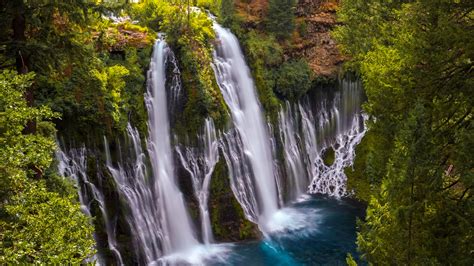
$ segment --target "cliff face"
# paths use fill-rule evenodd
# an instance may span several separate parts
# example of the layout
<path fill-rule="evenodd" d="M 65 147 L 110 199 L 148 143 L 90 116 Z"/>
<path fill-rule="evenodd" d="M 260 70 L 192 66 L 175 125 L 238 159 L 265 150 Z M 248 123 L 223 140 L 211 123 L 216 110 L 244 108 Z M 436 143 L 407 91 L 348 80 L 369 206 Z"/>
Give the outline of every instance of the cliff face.
<path fill-rule="evenodd" d="M 293 55 L 300 55 L 307 59 L 310 66 L 317 75 L 329 77 L 337 75 L 338 67 L 343 61 L 343 58 L 339 52 L 335 41 L 331 36 L 330 32 L 336 24 L 336 12 L 338 0 L 299 0 L 296 9 L 297 22 L 306 26 L 305 36 L 301 36 L 302 41 L 297 39 L 290 52 Z"/>
<path fill-rule="evenodd" d="M 338 4 L 338 0 L 299 0 L 296 6 L 295 14 L 296 16 L 295 30 L 288 42 L 282 44 L 287 58 L 298 58 L 302 57 L 306 59 L 311 68 L 317 76 L 330 77 L 336 76 L 340 65 L 344 59 L 337 49 L 337 44 L 331 36 L 330 32 L 336 25 L 336 12 Z M 237 0 L 236 3 L 237 14 L 243 19 L 248 26 L 260 30 L 264 30 L 264 23 L 268 7 L 268 0 Z"/>

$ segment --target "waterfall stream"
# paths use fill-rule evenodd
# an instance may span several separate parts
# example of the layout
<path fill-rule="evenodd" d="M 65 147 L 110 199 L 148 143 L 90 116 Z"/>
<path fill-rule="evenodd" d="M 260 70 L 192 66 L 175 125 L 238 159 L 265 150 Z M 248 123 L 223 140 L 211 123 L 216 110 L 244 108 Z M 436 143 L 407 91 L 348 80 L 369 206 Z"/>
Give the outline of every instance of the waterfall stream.
<path fill-rule="evenodd" d="M 219 159 L 218 140 L 217 140 L 215 128 L 212 119 L 206 119 L 204 129 L 202 135 L 198 136 L 199 142 L 199 148 L 184 147 L 177 147 L 177 151 L 182 164 L 186 170 L 191 175 L 195 196 L 198 201 L 201 220 L 201 227 L 204 243 L 208 244 L 213 242 L 213 237 L 208 207 L 209 189 L 211 178 L 215 166 Z"/>
<path fill-rule="evenodd" d="M 161 209 L 161 224 L 163 235 L 163 250 L 165 254 L 188 249 L 198 244 L 191 223 L 185 204 L 183 196 L 176 183 L 173 152 L 171 147 L 170 128 L 166 92 L 166 78 L 165 63 L 170 50 L 163 40 L 158 40 L 155 45 L 151 64 L 148 77 L 148 91 L 145 101 L 147 105 L 149 116 L 149 134 L 150 138 L 147 144 L 154 175 L 154 192 L 156 193 L 157 203 Z"/>
<path fill-rule="evenodd" d="M 74 149 L 68 151 L 64 151 L 59 148 L 56 152 L 56 158 L 58 162 L 58 171 L 61 176 L 73 179 L 78 190 L 79 201 L 81 205 L 81 209 L 87 216 L 92 217 L 90 207 L 92 202 L 86 190 L 88 187 L 94 199 L 97 203 L 100 210 L 107 234 L 107 238 L 108 246 L 116 258 L 118 265 L 123 265 L 122 257 L 117 247 L 117 241 L 115 235 L 115 226 L 113 222 L 110 218 L 106 208 L 104 196 L 101 190 L 96 187 L 91 181 L 90 183 L 87 173 L 87 152 L 85 147 Z M 98 257 L 99 262 L 103 262 L 102 258 Z M 97 237 L 94 233 L 96 240 L 97 242 Z"/>
<path fill-rule="evenodd" d="M 244 186 L 247 188 L 238 192 L 237 197 L 251 219 L 256 219 L 261 229 L 265 231 L 265 224 L 278 209 L 278 201 L 276 177 L 273 161 L 269 131 L 257 96 L 255 86 L 236 37 L 228 30 L 222 27 L 214 21 L 214 27 L 218 40 L 218 44 L 215 51 L 213 68 L 214 68 L 217 81 L 225 100 L 230 110 L 235 130 L 232 134 L 226 134 L 227 141 L 226 158 L 232 177 L 234 187 Z M 251 166 L 241 166 L 248 162 Z M 256 191 L 256 196 L 248 194 Z M 241 147 L 235 147 L 241 143 Z"/>
<path fill-rule="evenodd" d="M 289 194 L 293 200 L 303 192 L 318 193 L 339 197 L 349 195 L 346 186 L 346 177 L 343 169 L 352 165 L 355 155 L 355 148 L 365 134 L 364 122 L 366 118 L 360 111 L 363 95 L 362 87 L 358 81 L 341 80 L 339 89 L 333 93 L 332 97 L 326 94 L 317 106 L 316 116 L 313 115 L 312 108 L 302 103 L 295 105 L 286 104 L 286 108 L 282 109 L 279 114 L 280 137 L 284 148 L 285 167 L 287 174 Z M 330 149 L 334 151 L 334 162 L 330 165 L 326 165 L 322 155 Z"/>
<path fill-rule="evenodd" d="M 319 96 L 305 99 L 297 103 L 286 103 L 278 114 L 278 124 L 272 125 L 265 118 L 250 71 L 236 37 L 229 31 L 213 21 L 217 39 L 212 65 L 219 88 L 230 111 L 232 126 L 226 131 L 217 133 L 212 118 L 207 118 L 202 130 L 197 136 L 197 146 L 172 145 L 171 130 L 182 92 L 180 74 L 177 61 L 167 43 L 159 37 L 155 44 L 147 78 L 147 91 L 144 98 L 148 112 L 148 139 L 144 145 L 137 129 L 128 123 L 126 130 L 125 150 L 116 152 L 104 136 L 105 171 L 110 173 L 120 202 L 121 211 L 110 216 L 107 208 L 102 185 L 93 183 L 103 182 L 101 173 L 90 181 L 86 173 L 86 148 L 71 151 L 69 155 L 61 150 L 57 154 L 60 174 L 76 180 L 82 209 L 89 217 L 91 201 L 95 200 L 103 218 L 109 248 L 119 265 L 124 264 L 117 242 L 115 228 L 117 216 L 122 214 L 130 229 L 133 246 L 137 262 L 143 264 L 202 264 L 211 253 L 227 252 L 227 248 L 214 244 L 209 205 L 211 177 L 221 156 L 226 163 L 232 192 L 240 205 L 246 218 L 259 226 L 266 239 L 270 239 L 272 234 L 304 229 L 318 219 L 316 213 L 305 209 L 304 213 L 291 207 L 308 193 L 323 194 L 339 198 L 351 194 L 347 190 L 344 169 L 352 165 L 355 155 L 355 148 L 365 133 L 364 122 L 366 118 L 361 112 L 363 93 L 360 83 L 343 79 L 338 89 L 328 92 L 317 92 Z M 195 231 L 183 193 L 178 186 L 176 159 L 190 176 L 194 196 L 199 207 L 200 233 Z M 329 165 L 325 165 L 325 153 L 334 150 L 334 162 Z M 99 263 L 106 263 L 99 257 Z"/>

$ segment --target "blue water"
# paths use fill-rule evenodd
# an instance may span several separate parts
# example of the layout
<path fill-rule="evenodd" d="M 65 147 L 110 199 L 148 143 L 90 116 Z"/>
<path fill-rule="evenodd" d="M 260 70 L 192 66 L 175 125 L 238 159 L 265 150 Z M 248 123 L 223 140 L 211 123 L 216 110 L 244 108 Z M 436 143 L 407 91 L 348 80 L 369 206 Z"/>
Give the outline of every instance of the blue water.
<path fill-rule="evenodd" d="M 271 232 L 258 241 L 235 243 L 222 243 L 207 245 L 200 245 L 188 250 L 161 258 L 158 264 L 162 263 L 166 265 L 200 265 L 221 266 L 225 265 L 264 266 L 333 265 L 346 265 L 345 260 L 349 252 L 360 263 L 358 254 L 356 250 L 356 219 L 363 217 L 365 210 L 361 204 L 349 199 L 337 199 L 319 195 L 307 197 L 278 211 L 266 226 Z"/>
<path fill-rule="evenodd" d="M 308 196 L 305 200 L 289 206 L 287 218 L 276 232 L 270 234 L 259 241 L 240 243 L 234 244 L 224 260 L 207 262 L 208 265 L 267 265 L 271 266 L 284 265 L 345 265 L 346 253 L 351 253 L 353 257 L 358 258 L 356 247 L 356 218 L 364 216 L 364 208 L 359 204 L 349 200 L 329 198 L 322 196 Z"/>

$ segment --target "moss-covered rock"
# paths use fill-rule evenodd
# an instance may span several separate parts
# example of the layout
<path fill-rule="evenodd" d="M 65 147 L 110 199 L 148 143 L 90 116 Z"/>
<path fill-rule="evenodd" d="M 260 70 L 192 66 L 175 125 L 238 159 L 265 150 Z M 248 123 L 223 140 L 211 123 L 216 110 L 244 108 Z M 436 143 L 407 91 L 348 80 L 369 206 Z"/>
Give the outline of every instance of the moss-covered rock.
<path fill-rule="evenodd" d="M 375 193 L 374 188 L 375 190 L 378 186 L 372 185 L 376 183 L 375 180 L 371 180 L 369 171 L 371 170 L 367 168 L 367 161 L 371 155 L 371 146 L 375 139 L 374 134 L 369 130 L 366 134 L 362 140 L 357 146 L 355 151 L 356 155 L 353 166 L 349 167 L 344 170 L 347 177 L 347 186 L 349 191 L 353 191 L 355 198 L 364 202 L 369 202 L 370 196 Z"/>
<path fill-rule="evenodd" d="M 223 159 L 221 159 L 216 166 L 211 181 L 209 206 L 212 229 L 216 240 L 222 242 L 236 241 L 254 239 L 259 236 L 259 232 L 257 226 L 246 219 L 240 205 L 235 198 L 230 186 L 230 183 L 225 163 Z"/>
<path fill-rule="evenodd" d="M 329 147 L 324 150 L 322 155 L 323 161 L 325 165 L 330 166 L 334 164 L 335 160 L 335 152 L 333 148 L 334 147 Z"/>

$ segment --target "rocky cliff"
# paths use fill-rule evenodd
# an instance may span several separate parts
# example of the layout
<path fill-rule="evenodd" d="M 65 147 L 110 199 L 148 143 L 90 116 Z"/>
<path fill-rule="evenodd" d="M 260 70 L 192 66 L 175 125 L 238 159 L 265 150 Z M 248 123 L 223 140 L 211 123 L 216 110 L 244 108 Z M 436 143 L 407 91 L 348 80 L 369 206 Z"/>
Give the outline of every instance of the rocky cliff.
<path fill-rule="evenodd" d="M 338 50 L 336 42 L 331 36 L 330 31 L 337 25 L 336 14 L 339 0 L 298 0 L 295 11 L 296 19 L 296 26 L 291 38 L 288 42 L 282 44 L 284 48 L 286 57 L 295 58 L 301 57 L 305 58 L 314 72 L 317 76 L 330 77 L 336 76 L 339 68 L 344 59 Z M 268 6 L 268 0 L 236 0 L 237 13 L 245 22 L 250 27 L 257 29 L 263 29 Z"/>

